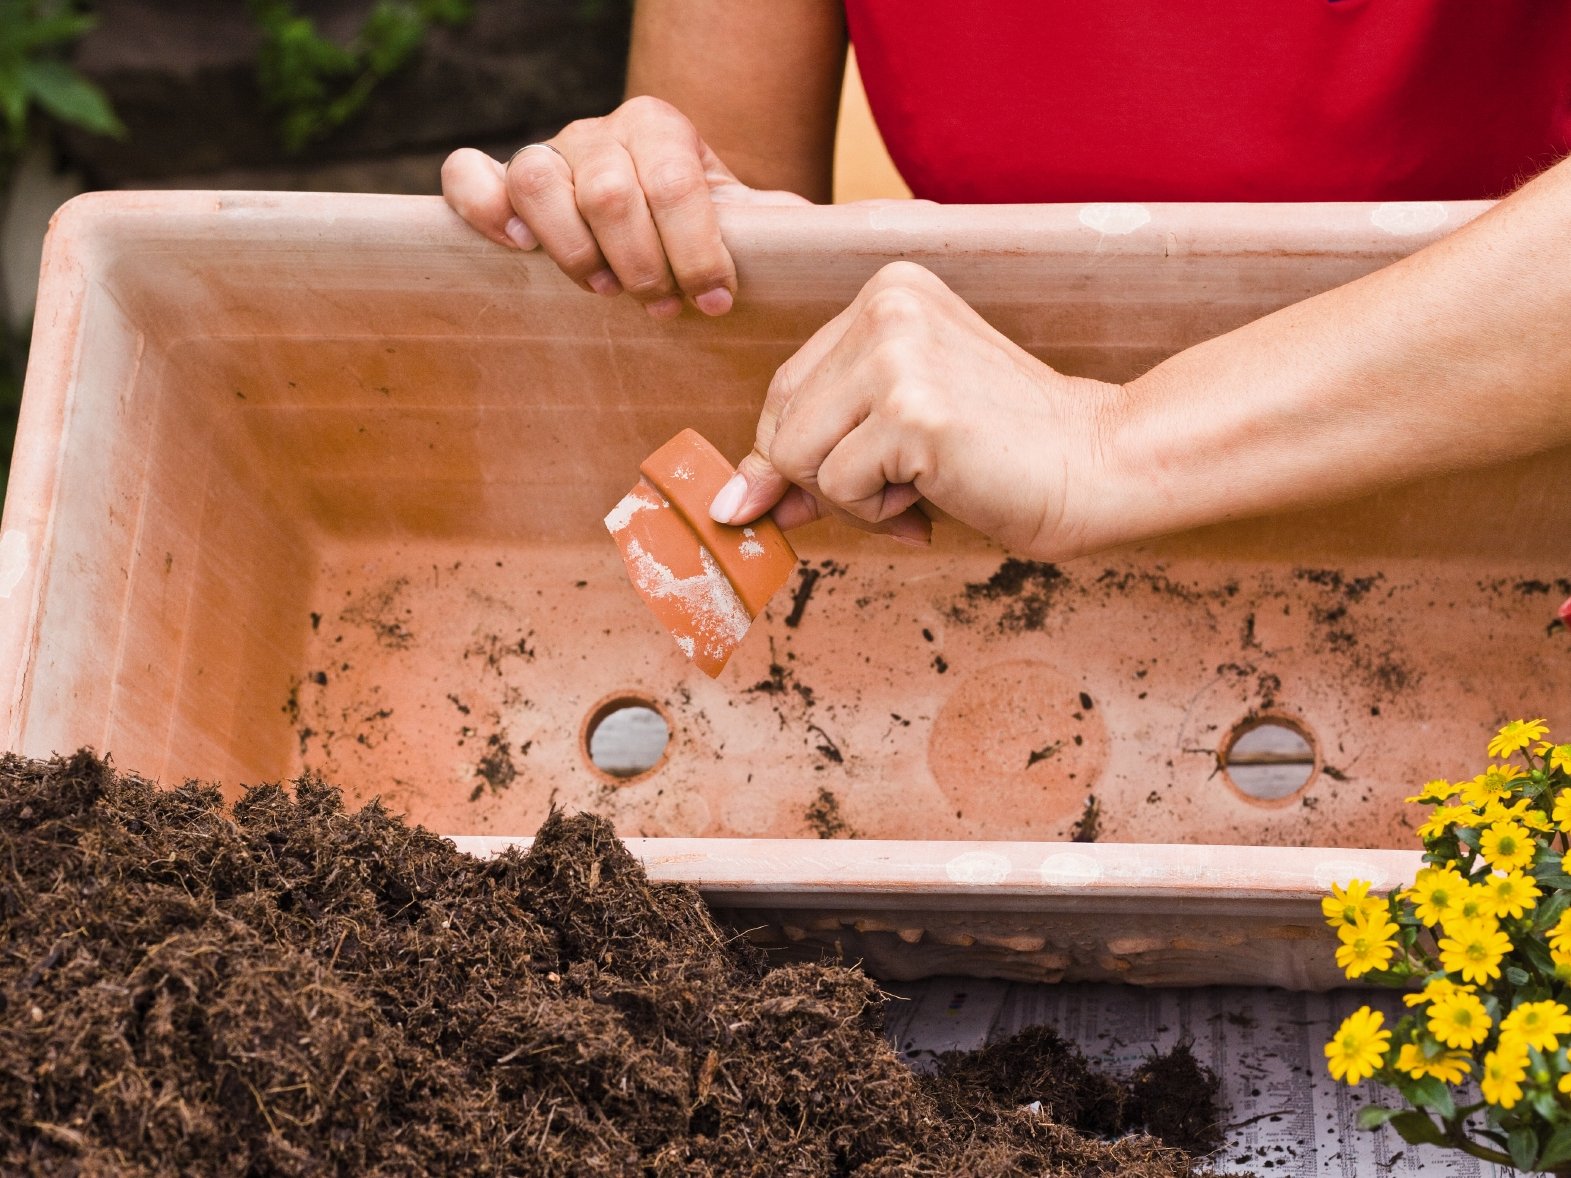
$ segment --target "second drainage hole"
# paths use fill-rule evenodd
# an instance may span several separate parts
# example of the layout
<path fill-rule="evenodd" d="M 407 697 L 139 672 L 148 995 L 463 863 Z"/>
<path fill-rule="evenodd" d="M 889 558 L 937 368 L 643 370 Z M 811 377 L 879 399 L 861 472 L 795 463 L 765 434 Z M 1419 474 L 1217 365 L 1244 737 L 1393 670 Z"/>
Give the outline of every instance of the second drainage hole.
<path fill-rule="evenodd" d="M 598 769 L 614 777 L 627 778 L 646 772 L 659 762 L 669 741 L 670 729 L 663 715 L 653 708 L 635 701 L 608 704 L 591 722 L 588 731 L 588 750 L 591 761 Z"/>
<path fill-rule="evenodd" d="M 1278 721 L 1267 721 L 1252 725 L 1235 738 L 1224 755 L 1223 768 L 1232 785 L 1248 797 L 1263 801 L 1279 800 L 1300 791 L 1313 776 L 1315 765 L 1314 749 L 1306 734 L 1294 726 Z"/>

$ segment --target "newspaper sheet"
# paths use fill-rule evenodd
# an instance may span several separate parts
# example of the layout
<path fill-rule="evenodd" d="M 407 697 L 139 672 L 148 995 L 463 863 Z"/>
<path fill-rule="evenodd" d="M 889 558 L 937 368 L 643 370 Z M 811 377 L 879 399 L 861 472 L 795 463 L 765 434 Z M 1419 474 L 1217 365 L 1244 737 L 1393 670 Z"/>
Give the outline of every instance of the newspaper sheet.
<path fill-rule="evenodd" d="M 1348 990 L 1315 994 L 1256 988 L 1151 989 L 1094 985 L 1039 985 L 951 978 L 884 985 L 898 1000 L 889 1004 L 888 1031 L 900 1050 L 919 1068 L 943 1051 L 973 1049 L 1033 1025 L 1050 1024 L 1109 1072 L 1127 1076 L 1147 1055 L 1188 1039 L 1198 1059 L 1219 1075 L 1227 1124 L 1227 1146 L 1212 1162 L 1216 1168 L 1291 1178 L 1512 1178 L 1520 1172 L 1433 1147 L 1411 1147 L 1386 1127 L 1372 1132 L 1356 1127 L 1356 1110 L 1365 1103 L 1396 1103 L 1395 1092 L 1367 1081 L 1354 1090 L 1331 1080 L 1324 1066 L 1323 1045 L 1346 1015 L 1363 1002 L 1386 1010 L 1390 1022 L 1401 1009 L 1399 994 Z"/>

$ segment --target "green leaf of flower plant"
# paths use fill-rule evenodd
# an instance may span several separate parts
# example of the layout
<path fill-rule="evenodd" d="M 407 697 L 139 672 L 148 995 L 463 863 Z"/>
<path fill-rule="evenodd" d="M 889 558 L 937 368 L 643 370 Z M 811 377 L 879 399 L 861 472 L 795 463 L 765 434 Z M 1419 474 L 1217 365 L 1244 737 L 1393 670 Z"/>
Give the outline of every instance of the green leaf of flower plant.
<path fill-rule="evenodd" d="M 1388 1122 L 1408 1144 L 1443 1144 L 1446 1140 L 1444 1134 L 1428 1115 L 1419 1111 L 1408 1110 L 1393 1115 Z"/>
<path fill-rule="evenodd" d="M 1504 977 L 1512 986 L 1520 988 L 1526 985 L 1530 979 L 1526 971 L 1517 966 L 1507 966 L 1504 972 Z"/>
<path fill-rule="evenodd" d="M 1558 891 L 1537 907 L 1534 913 L 1534 927 L 1541 931 L 1552 927 L 1571 904 L 1571 891 Z"/>
<path fill-rule="evenodd" d="M 1508 1150 L 1515 1168 L 1526 1171 L 1533 1169 L 1539 1153 L 1537 1136 L 1533 1129 L 1523 1126 L 1511 1131 L 1508 1141 Z"/>
<path fill-rule="evenodd" d="M 1521 937 L 1516 947 L 1528 961 L 1533 968 L 1546 977 L 1553 977 L 1555 973 L 1554 964 L 1543 941 L 1532 935 Z"/>
<path fill-rule="evenodd" d="M 1358 1110 L 1357 1117 L 1357 1123 L 1359 1128 L 1367 1130 L 1374 1130 L 1397 1116 L 1400 1110 L 1393 1109 L 1377 1105 L 1365 1105 Z"/>
<path fill-rule="evenodd" d="M 28 61 L 22 67 L 24 87 L 39 106 L 62 122 L 99 134 L 122 138 L 126 129 L 115 115 L 102 91 L 64 63 L 50 60 Z"/>
<path fill-rule="evenodd" d="M 1560 1127 L 1546 1142 L 1542 1153 L 1536 1163 L 1539 1169 L 1548 1169 L 1571 1160 L 1571 1125 Z"/>
<path fill-rule="evenodd" d="M 1410 1102 L 1419 1107 L 1432 1110 L 1443 1120 L 1451 1118 L 1455 1112 L 1455 1107 L 1451 1093 L 1444 1083 L 1434 1076 L 1427 1076 L 1412 1084 L 1411 1088 L 1405 1092 Z"/>
<path fill-rule="evenodd" d="M 1546 1122 L 1552 1124 L 1559 1119 L 1559 1106 L 1554 1094 L 1544 1090 L 1534 1090 L 1529 1099 L 1533 1107 Z"/>

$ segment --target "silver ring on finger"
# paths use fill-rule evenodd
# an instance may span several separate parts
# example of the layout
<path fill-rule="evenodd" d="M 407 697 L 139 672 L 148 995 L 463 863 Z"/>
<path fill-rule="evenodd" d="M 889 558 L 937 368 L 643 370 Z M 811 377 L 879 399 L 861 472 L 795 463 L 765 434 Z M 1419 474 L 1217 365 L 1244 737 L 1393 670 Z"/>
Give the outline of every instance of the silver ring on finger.
<path fill-rule="evenodd" d="M 505 166 L 504 171 L 510 168 L 520 155 L 533 148 L 544 148 L 555 153 L 566 162 L 566 158 L 560 150 L 550 143 L 546 142 L 537 142 L 524 145 L 516 150 L 510 157 Z"/>

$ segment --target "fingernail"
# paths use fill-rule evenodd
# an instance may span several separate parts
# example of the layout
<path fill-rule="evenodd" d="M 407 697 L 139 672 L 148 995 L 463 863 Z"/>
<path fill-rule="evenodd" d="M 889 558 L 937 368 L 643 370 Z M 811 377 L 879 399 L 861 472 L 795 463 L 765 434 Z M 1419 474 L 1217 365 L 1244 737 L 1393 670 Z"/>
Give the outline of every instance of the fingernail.
<path fill-rule="evenodd" d="M 702 313 L 712 316 L 722 315 L 732 308 L 734 299 L 731 292 L 722 286 L 699 294 L 694 299 L 694 304 Z"/>
<path fill-rule="evenodd" d="M 680 314 L 683 305 L 681 297 L 669 296 L 645 305 L 645 309 L 652 318 L 659 319 L 670 319 Z"/>
<path fill-rule="evenodd" d="M 931 544 L 930 538 L 922 538 L 889 532 L 889 538 L 903 545 L 919 549 L 928 549 Z"/>
<path fill-rule="evenodd" d="M 596 294 L 607 297 L 613 297 L 621 293 L 622 288 L 615 274 L 607 267 L 587 277 L 587 283 Z"/>
<path fill-rule="evenodd" d="M 737 473 L 728 481 L 716 495 L 710 506 L 710 517 L 720 523 L 731 523 L 741 507 L 747 492 L 747 483 L 743 474 Z"/>
<path fill-rule="evenodd" d="M 504 227 L 504 234 L 521 250 L 533 250 L 539 243 L 534 235 L 521 219 L 515 216 L 509 219 Z"/>

